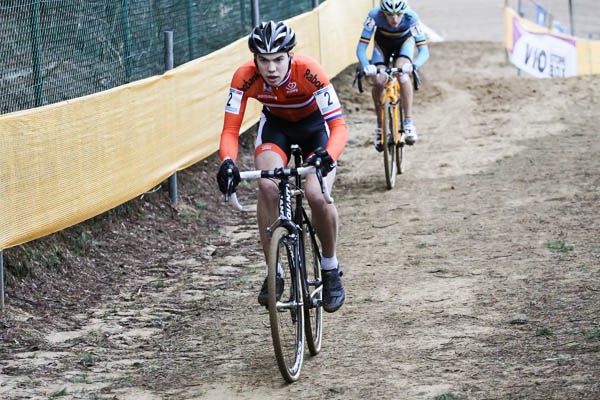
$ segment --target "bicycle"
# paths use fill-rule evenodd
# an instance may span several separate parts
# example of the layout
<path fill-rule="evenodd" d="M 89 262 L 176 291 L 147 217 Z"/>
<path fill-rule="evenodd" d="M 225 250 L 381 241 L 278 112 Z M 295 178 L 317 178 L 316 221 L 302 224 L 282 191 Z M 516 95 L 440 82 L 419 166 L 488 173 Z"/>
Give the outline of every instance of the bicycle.
<path fill-rule="evenodd" d="M 403 71 L 402 68 L 397 68 L 387 67 L 384 69 L 378 69 L 377 73 L 386 73 L 386 79 L 383 94 L 381 100 L 381 106 L 379 110 L 382 123 L 381 136 L 380 140 L 384 147 L 383 153 L 387 190 L 392 189 L 394 187 L 397 174 L 404 174 L 406 157 L 405 150 L 406 143 L 404 125 L 404 120 L 401 96 L 401 86 L 398 79 L 398 74 L 403 72 L 407 73 L 412 72 L 413 81 L 415 90 L 418 90 L 420 82 L 417 71 L 413 69 Z M 358 88 L 361 93 L 364 91 L 362 85 L 362 80 L 364 73 L 361 68 L 358 68 L 354 79 L 353 85 L 358 82 Z"/>
<path fill-rule="evenodd" d="M 295 168 L 279 168 L 268 170 L 243 171 L 239 173 L 242 180 L 268 178 L 277 181 L 279 189 L 279 217 L 268 230 L 271 236 L 269 252 L 267 259 L 268 271 L 268 307 L 272 340 L 279 369 L 284 379 L 291 384 L 299 378 L 304 354 L 304 335 L 311 356 L 315 356 L 320 352 L 323 332 L 322 319 L 323 314 L 322 301 L 321 256 L 315 231 L 303 202 L 302 177 L 312 173 L 316 174 L 327 202 L 332 203 L 333 199 L 329 195 L 325 184 L 319 170 L 313 166 L 302 167 L 302 158 L 299 146 L 293 144 L 292 149 Z M 278 301 L 276 293 L 276 277 L 279 272 L 284 280 L 284 293 Z M 229 196 L 238 209 L 242 209 L 235 192 Z"/>

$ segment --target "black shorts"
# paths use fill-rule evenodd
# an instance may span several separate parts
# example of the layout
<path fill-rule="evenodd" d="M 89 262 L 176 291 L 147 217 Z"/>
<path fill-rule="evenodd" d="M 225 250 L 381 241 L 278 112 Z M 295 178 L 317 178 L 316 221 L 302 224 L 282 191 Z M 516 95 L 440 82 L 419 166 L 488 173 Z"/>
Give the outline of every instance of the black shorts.
<path fill-rule="evenodd" d="M 294 144 L 300 146 L 304 159 L 318 147 L 326 148 L 329 136 L 329 129 L 321 113 L 317 111 L 302 120 L 296 121 L 288 121 L 275 116 L 263 107 L 256 140 L 255 155 L 259 154 L 264 148 L 267 143 L 276 145 L 286 157 L 285 162 L 289 161 L 291 153 L 291 145 Z"/>
<path fill-rule="evenodd" d="M 414 40 L 408 40 L 412 38 L 411 32 L 401 36 L 390 36 L 383 34 L 378 29 L 375 33 L 375 44 L 382 56 L 383 60 L 373 60 L 374 64 L 384 65 L 388 66 L 391 58 L 393 63 L 397 58 L 402 57 L 408 58 L 412 63 L 412 59 L 414 50 Z"/>

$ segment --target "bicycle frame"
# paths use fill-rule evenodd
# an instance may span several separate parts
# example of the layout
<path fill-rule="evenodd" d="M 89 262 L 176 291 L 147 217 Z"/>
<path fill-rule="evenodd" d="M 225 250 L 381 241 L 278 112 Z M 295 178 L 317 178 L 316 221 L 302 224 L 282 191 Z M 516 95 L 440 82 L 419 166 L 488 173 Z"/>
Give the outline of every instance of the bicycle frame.
<path fill-rule="evenodd" d="M 396 144 L 403 144 L 403 136 L 404 132 L 403 121 L 400 114 L 402 112 L 401 108 L 401 86 L 396 75 L 398 73 L 402 73 L 402 68 L 395 68 L 387 67 L 382 70 L 378 70 L 378 74 L 384 72 L 387 76 L 386 82 L 384 88 L 384 92 L 380 101 L 382 105 L 384 104 L 386 99 L 389 99 L 393 106 L 398 105 L 400 107 L 393 107 L 397 110 L 394 113 L 394 123 L 396 127 L 399 127 L 399 131 L 394 137 Z M 358 67 L 352 84 L 353 86 L 357 84 L 359 92 L 363 92 L 362 80 L 365 75 L 364 74 L 361 67 Z M 412 77 L 413 87 L 415 91 L 419 90 L 421 81 L 416 68 L 411 71 Z M 378 111 L 383 119 L 383 114 L 385 110 L 382 106 L 380 111 Z"/>
<path fill-rule="evenodd" d="M 394 141 L 397 144 L 403 142 L 403 136 L 404 132 L 402 119 L 400 118 L 401 110 L 401 99 L 400 95 L 401 91 L 401 86 L 395 73 L 393 73 L 391 68 L 387 68 L 382 72 L 386 74 L 386 82 L 384 86 L 384 90 L 380 102 L 380 108 L 379 110 L 381 121 L 383 121 L 385 117 L 386 109 L 384 105 L 388 99 L 392 107 L 393 113 Z M 381 143 L 385 143 L 385 133 L 382 129 Z"/>
<path fill-rule="evenodd" d="M 246 171 L 240 172 L 240 179 L 256 179 L 265 178 L 278 180 L 279 198 L 279 217 L 267 229 L 270 239 L 267 261 L 268 271 L 267 277 L 269 297 L 268 308 L 275 354 L 280 371 L 286 381 L 293 382 L 298 379 L 303 360 L 305 337 L 310 352 L 313 356 L 319 353 L 321 345 L 322 325 L 322 306 L 321 302 L 322 290 L 320 267 L 321 255 L 310 220 L 303 204 L 304 192 L 302 188 L 302 176 L 315 173 L 326 201 L 332 203 L 333 199 L 329 196 L 325 182 L 322 177 L 319 169 L 314 166 L 298 167 L 302 162 L 301 152 L 298 146 L 293 145 L 292 150 L 296 168 L 277 168 L 269 170 Z M 291 288 L 288 296 L 284 297 L 277 293 L 277 278 L 286 275 L 285 270 L 290 273 L 286 279 Z M 285 333 L 287 328 L 286 317 L 294 328 L 295 348 L 291 353 L 286 345 L 288 341 Z M 236 194 L 232 192 L 230 199 L 241 210 Z M 283 266 L 284 274 L 279 272 Z"/>
<path fill-rule="evenodd" d="M 401 85 L 397 74 L 412 73 L 413 83 L 414 90 L 418 90 L 420 80 L 417 72 L 411 65 L 410 68 L 398 68 L 388 67 L 381 69 L 377 69 L 377 74 L 385 74 L 386 77 L 381 97 L 376 107 L 376 111 L 381 127 L 378 140 L 376 138 L 376 143 L 378 151 L 383 152 L 383 156 L 385 169 L 385 176 L 387 189 L 391 189 L 395 186 L 396 174 L 404 173 L 405 155 L 405 146 L 406 142 L 404 126 L 404 115 L 402 104 Z M 357 83 L 359 92 L 363 93 L 362 78 L 366 75 L 360 66 L 356 72 L 353 83 L 353 87 Z"/>
<path fill-rule="evenodd" d="M 282 226 L 288 230 L 294 240 L 297 235 L 298 239 L 294 254 L 294 265 L 299 267 L 300 271 L 300 275 L 304 285 L 302 285 L 304 299 L 314 298 L 317 292 L 322 291 L 322 287 L 319 282 L 309 282 L 307 277 L 306 264 L 306 255 L 304 251 L 304 237 L 302 233 L 304 225 L 303 218 L 306 222 L 307 228 L 314 234 L 313 228 L 303 205 L 304 191 L 302 188 L 302 175 L 297 173 L 294 177 L 295 183 L 295 189 L 292 189 L 290 182 L 290 176 L 279 177 L 278 187 L 279 189 L 279 217 L 272 226 L 268 227 L 267 231 L 272 235 L 276 228 Z M 302 161 L 300 148 L 293 144 L 292 149 L 295 165 L 301 165 Z M 309 293 L 309 287 L 316 286 L 315 292 Z M 309 307 L 316 307 L 322 304 L 310 304 Z M 292 204 L 292 197 L 295 201 L 295 205 Z"/>

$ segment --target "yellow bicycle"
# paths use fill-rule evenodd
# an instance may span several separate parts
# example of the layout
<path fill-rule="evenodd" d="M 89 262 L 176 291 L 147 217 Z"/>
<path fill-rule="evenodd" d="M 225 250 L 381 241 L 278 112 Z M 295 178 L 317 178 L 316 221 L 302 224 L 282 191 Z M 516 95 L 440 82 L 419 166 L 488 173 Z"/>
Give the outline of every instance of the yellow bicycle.
<path fill-rule="evenodd" d="M 377 73 L 382 73 L 386 74 L 386 80 L 379 110 L 381 114 L 382 127 L 380 142 L 384 145 L 383 154 L 387 189 L 392 189 L 395 184 L 397 174 L 404 174 L 405 162 L 405 151 L 406 145 L 404 125 L 404 120 L 401 96 L 400 97 L 401 87 L 398 78 L 398 74 L 404 71 L 400 68 L 387 67 L 384 69 L 379 69 Z M 364 75 L 362 70 L 358 69 L 355 79 L 358 83 L 359 92 L 363 92 L 362 84 L 361 80 Z M 415 91 L 419 85 L 419 79 L 416 70 L 412 71 Z"/>

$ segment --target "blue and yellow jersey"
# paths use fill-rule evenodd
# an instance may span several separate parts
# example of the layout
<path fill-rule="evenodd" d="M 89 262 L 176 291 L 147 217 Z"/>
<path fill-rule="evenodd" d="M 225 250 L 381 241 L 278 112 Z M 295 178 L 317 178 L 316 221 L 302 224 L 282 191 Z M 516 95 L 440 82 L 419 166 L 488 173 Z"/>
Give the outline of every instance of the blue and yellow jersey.
<path fill-rule="evenodd" d="M 389 24 L 379 5 L 369 11 L 368 15 L 363 25 L 363 29 L 359 41 L 357 48 L 357 56 L 363 68 L 369 64 L 367 53 L 367 48 L 375 32 L 378 31 L 378 37 L 382 40 L 390 39 L 391 40 L 396 40 L 404 38 L 414 37 L 415 43 L 418 50 L 418 55 L 413 63 L 415 67 L 419 68 L 426 62 L 429 56 L 427 45 L 427 37 L 421 25 L 420 19 L 416 12 L 410 8 L 407 8 L 401 19 L 399 24 L 395 27 Z M 377 37 L 375 43 L 377 46 Z"/>

